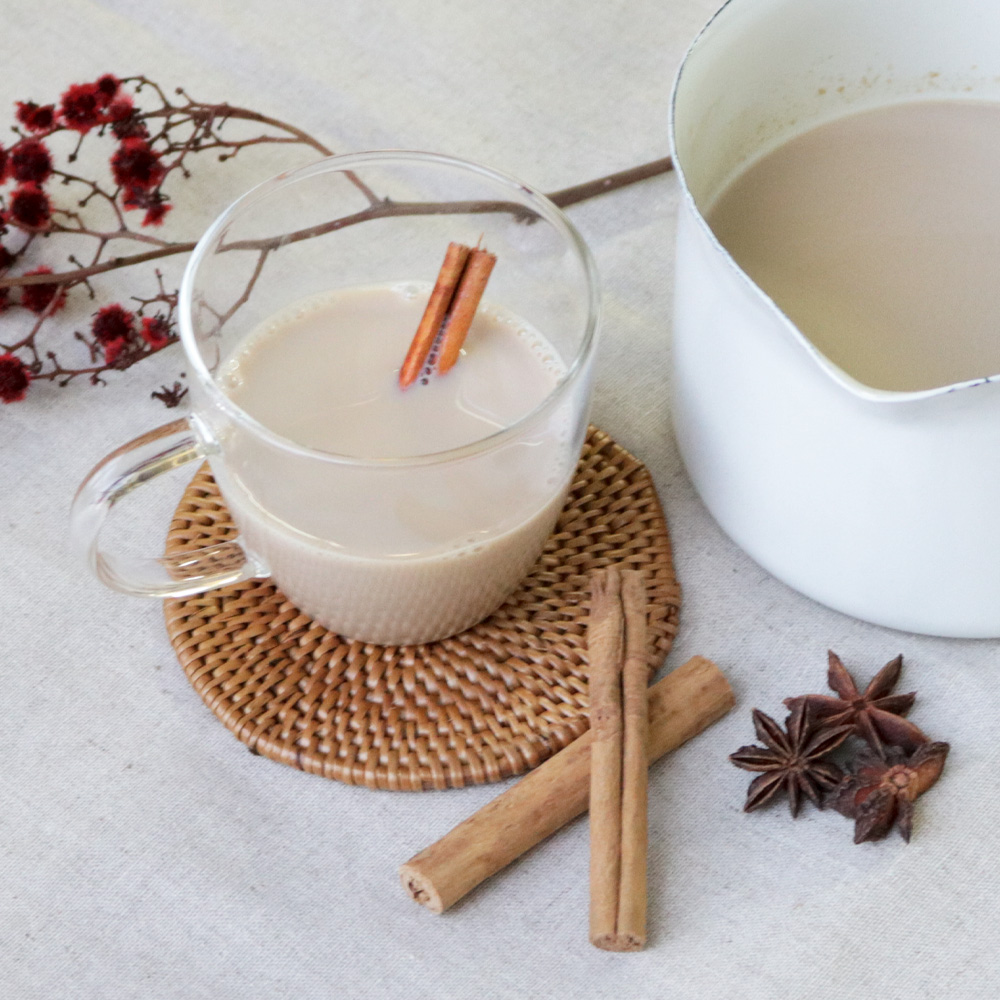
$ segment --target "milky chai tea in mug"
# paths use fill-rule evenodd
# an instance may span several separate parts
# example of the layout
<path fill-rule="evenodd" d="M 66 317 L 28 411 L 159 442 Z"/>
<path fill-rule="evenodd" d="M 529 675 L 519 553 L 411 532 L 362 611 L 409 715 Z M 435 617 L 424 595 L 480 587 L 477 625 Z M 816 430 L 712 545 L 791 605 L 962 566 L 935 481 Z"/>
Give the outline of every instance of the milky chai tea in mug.
<path fill-rule="evenodd" d="M 179 598 L 268 576 L 294 606 L 346 640 L 397 646 L 433 642 L 462 631 L 489 616 L 514 592 L 539 558 L 564 503 L 585 439 L 600 310 L 597 274 L 592 257 L 573 225 L 553 203 L 522 182 L 473 163 L 421 151 L 375 151 L 333 157 L 278 175 L 236 200 L 203 235 L 187 265 L 178 300 L 179 327 L 189 369 L 191 414 L 133 439 L 98 463 L 79 488 L 71 513 L 72 538 L 88 566 L 103 582 L 123 592 L 158 598 Z M 236 530 L 210 536 L 194 532 L 166 556 L 117 553 L 101 543 L 108 512 L 137 488 L 182 466 L 207 462 Z M 410 345 L 431 346 L 436 332 L 439 354 L 430 366 Z"/>
<path fill-rule="evenodd" d="M 346 635 L 387 641 L 455 631 L 474 623 L 495 607 L 530 568 L 558 516 L 568 484 L 558 457 L 571 428 L 555 424 L 531 446 L 527 463 L 501 450 L 469 476 L 457 469 L 433 498 L 415 496 L 406 476 L 385 477 L 377 467 L 349 487 L 366 495 L 363 509 L 326 488 L 312 494 L 307 481 L 281 482 L 281 469 L 254 464 L 254 479 L 271 479 L 271 503 L 278 483 L 307 533 L 286 524 L 258 504 L 240 473 L 224 472 L 227 504 L 249 547 L 260 555 L 302 607 L 317 618 L 342 622 Z M 239 344 L 222 366 L 221 387 L 246 413 L 280 435 L 310 448 L 350 458 L 399 459 L 460 448 L 506 428 L 539 406 L 567 373 L 563 362 L 541 333 L 513 314 L 485 300 L 480 304 L 458 363 L 445 375 L 431 374 L 404 390 L 398 385 L 397 374 L 431 291 L 430 284 L 410 282 L 330 291 L 293 304 L 267 320 Z M 536 503 L 525 517 L 523 499 L 535 495 Z"/>

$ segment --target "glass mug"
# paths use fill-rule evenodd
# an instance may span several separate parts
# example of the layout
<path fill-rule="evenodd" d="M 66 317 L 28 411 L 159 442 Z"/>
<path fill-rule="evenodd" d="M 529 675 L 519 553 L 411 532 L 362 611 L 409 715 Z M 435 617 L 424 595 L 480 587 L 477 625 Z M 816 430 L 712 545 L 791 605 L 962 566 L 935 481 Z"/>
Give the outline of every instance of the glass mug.
<path fill-rule="evenodd" d="M 349 638 L 387 644 L 427 643 L 466 629 L 495 611 L 535 563 L 562 507 L 585 436 L 599 317 L 597 270 L 581 237 L 556 205 L 517 180 L 478 165 L 434 154 L 394 151 L 335 156 L 263 183 L 230 206 L 201 238 L 187 266 L 179 295 L 179 329 L 191 373 L 191 415 L 140 437 L 107 456 L 84 480 L 72 505 L 71 537 L 92 571 L 106 584 L 125 593 L 162 598 L 186 596 L 256 577 L 271 577 L 289 599 L 321 624 Z M 316 450 L 276 433 L 244 411 L 225 391 L 226 363 L 250 334 L 269 318 L 323 292 L 432 279 L 449 242 L 482 243 L 499 258 L 483 300 L 529 323 L 551 346 L 563 373 L 539 405 L 511 424 L 462 447 L 418 456 L 363 458 Z M 240 534 L 238 539 L 158 558 L 114 555 L 100 546 L 101 527 L 112 507 L 134 488 L 182 464 L 207 460 Z M 398 522 L 414 511 L 436 511 L 417 550 Z"/>

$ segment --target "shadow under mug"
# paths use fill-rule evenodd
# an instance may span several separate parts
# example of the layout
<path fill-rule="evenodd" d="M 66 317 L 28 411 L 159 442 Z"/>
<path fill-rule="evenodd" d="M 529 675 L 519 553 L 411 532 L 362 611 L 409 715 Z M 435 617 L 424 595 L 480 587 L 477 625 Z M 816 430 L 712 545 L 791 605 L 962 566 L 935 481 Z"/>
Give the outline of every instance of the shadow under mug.
<path fill-rule="evenodd" d="M 179 297 L 179 330 L 192 375 L 190 416 L 147 433 L 106 456 L 83 481 L 71 508 L 71 538 L 92 571 L 106 584 L 125 593 L 159 598 L 184 596 L 270 575 L 288 598 L 321 624 L 347 637 L 390 645 L 436 641 L 486 618 L 512 592 L 536 560 L 560 512 L 585 436 L 599 314 L 599 294 L 595 263 L 577 231 L 555 205 L 517 180 L 468 162 L 428 153 L 385 151 L 332 157 L 267 181 L 232 204 L 202 237 L 188 262 Z M 225 363 L 244 340 L 270 317 L 310 297 L 338 289 L 432 280 L 449 241 L 474 244 L 481 239 L 499 259 L 486 298 L 541 332 L 566 371 L 541 404 L 514 423 L 464 447 L 416 456 L 370 459 L 344 456 L 305 447 L 269 429 L 242 410 L 224 390 Z M 236 540 L 159 558 L 113 555 L 100 546 L 101 527 L 117 501 L 145 482 L 182 465 L 207 459 L 240 534 Z M 417 552 L 400 523 L 401 512 L 435 511 L 434 526 Z"/>

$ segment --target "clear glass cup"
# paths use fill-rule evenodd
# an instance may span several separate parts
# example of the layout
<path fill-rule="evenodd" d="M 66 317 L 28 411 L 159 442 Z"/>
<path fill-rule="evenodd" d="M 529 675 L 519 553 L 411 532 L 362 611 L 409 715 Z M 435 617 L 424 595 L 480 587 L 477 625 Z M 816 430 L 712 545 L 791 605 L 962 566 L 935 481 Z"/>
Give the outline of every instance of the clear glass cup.
<path fill-rule="evenodd" d="M 255 577 L 271 576 L 289 599 L 328 628 L 351 638 L 396 645 L 432 641 L 463 630 L 486 617 L 511 593 L 537 559 L 562 506 L 585 435 L 599 316 L 599 291 L 595 265 L 582 239 L 564 214 L 543 196 L 513 178 L 471 163 L 429 153 L 386 151 L 337 156 L 278 176 L 244 195 L 222 214 L 199 242 L 186 269 L 178 304 L 181 338 L 192 373 L 192 415 L 144 435 L 105 458 L 81 485 L 71 512 L 73 540 L 92 571 L 109 587 L 155 598 L 185 596 Z M 416 456 L 360 459 L 309 448 L 274 432 L 241 409 L 225 391 L 226 361 L 260 323 L 300 301 L 333 290 L 431 279 L 450 240 L 473 245 L 481 240 L 499 259 L 484 300 L 525 320 L 546 338 L 566 371 L 545 399 L 522 419 L 464 447 Z M 100 546 L 100 530 L 111 508 L 133 488 L 179 465 L 207 459 L 240 533 L 239 539 L 191 552 L 160 558 L 112 555 Z M 400 508 L 444 512 L 418 551 L 403 551 L 392 542 Z"/>

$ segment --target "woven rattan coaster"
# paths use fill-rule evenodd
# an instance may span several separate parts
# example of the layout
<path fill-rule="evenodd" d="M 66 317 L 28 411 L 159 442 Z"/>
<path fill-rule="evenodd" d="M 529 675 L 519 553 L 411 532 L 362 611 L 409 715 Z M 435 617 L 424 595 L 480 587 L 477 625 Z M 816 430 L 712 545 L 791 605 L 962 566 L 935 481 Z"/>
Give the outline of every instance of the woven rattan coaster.
<path fill-rule="evenodd" d="M 494 781 L 529 770 L 568 744 L 587 728 L 587 664 L 585 638 L 590 570 L 616 563 L 643 571 L 649 592 L 650 670 L 660 666 L 676 632 L 680 593 L 674 574 L 667 526 L 648 470 L 601 431 L 590 428 L 568 501 L 539 561 L 517 591 L 489 619 L 452 638 L 421 646 L 389 647 L 350 641 L 318 625 L 292 605 L 269 580 L 254 580 L 164 604 L 169 636 L 188 678 L 206 704 L 250 750 L 306 771 L 377 789 L 438 789 Z M 190 483 L 169 530 L 167 553 L 228 540 L 236 533 L 207 466 Z"/>

